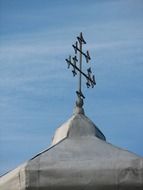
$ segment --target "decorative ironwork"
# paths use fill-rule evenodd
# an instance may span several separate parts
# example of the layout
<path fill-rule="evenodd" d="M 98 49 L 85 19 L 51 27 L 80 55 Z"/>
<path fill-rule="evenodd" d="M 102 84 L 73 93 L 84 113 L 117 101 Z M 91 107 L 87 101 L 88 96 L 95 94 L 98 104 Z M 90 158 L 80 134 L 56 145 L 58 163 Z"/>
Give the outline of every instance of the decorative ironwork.
<path fill-rule="evenodd" d="M 93 88 L 96 84 L 95 77 L 92 73 L 91 68 L 90 66 L 87 70 L 87 75 L 82 69 L 82 58 L 83 56 L 88 64 L 91 59 L 89 53 L 89 51 L 83 52 L 82 47 L 82 46 L 86 44 L 86 42 L 83 37 L 82 32 L 81 32 L 77 39 L 76 43 L 71 46 L 75 49 L 74 50 L 75 54 L 74 57 L 69 56 L 69 58 L 67 59 L 65 59 L 68 65 L 68 70 L 72 65 L 72 70 L 73 76 L 77 76 L 75 75 L 79 74 L 79 82 L 78 91 L 77 89 L 76 93 L 78 97 L 78 101 L 75 103 L 80 107 L 82 107 L 83 103 L 83 99 L 86 97 L 83 94 L 81 89 L 82 85 L 82 78 L 83 76 L 86 80 L 86 84 L 87 88 L 91 87 Z M 79 53 L 79 58 L 77 58 L 77 54 Z"/>

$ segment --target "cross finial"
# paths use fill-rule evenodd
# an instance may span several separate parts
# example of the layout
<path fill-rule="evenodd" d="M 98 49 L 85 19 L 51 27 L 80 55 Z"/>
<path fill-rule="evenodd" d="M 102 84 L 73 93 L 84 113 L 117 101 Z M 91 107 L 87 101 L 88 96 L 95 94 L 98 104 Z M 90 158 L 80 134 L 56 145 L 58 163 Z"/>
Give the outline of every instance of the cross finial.
<path fill-rule="evenodd" d="M 89 51 L 83 52 L 82 47 L 86 42 L 83 37 L 82 33 L 82 31 L 78 37 L 77 36 L 77 41 L 72 46 L 74 49 L 75 55 L 73 57 L 69 56 L 69 57 L 66 61 L 68 65 L 68 67 L 69 69 L 71 65 L 72 66 L 72 70 L 73 76 L 77 76 L 75 75 L 79 74 L 79 81 L 78 90 L 76 92 L 78 98 L 76 102 L 76 106 L 80 108 L 82 108 L 83 104 L 83 100 L 85 97 L 82 92 L 82 78 L 83 76 L 86 80 L 86 82 L 87 88 L 91 87 L 93 88 L 96 84 L 94 75 L 92 75 L 92 72 L 90 66 L 87 70 L 87 74 L 83 72 L 82 67 L 82 58 L 83 56 L 88 64 L 91 59 L 89 53 Z"/>

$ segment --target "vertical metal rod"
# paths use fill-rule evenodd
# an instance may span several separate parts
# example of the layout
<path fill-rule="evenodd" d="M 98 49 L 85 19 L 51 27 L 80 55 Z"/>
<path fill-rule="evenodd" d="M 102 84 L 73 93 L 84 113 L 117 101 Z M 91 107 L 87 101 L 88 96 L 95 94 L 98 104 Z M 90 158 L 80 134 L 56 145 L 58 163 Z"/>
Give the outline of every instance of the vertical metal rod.
<path fill-rule="evenodd" d="M 82 52 L 81 54 L 82 50 L 82 41 L 80 41 L 80 53 L 79 51 L 80 56 L 79 54 L 80 62 L 79 60 L 80 66 L 79 64 L 80 67 L 81 72 L 82 70 Z M 79 74 L 79 93 L 83 92 L 81 90 L 81 84 L 82 80 L 81 82 L 82 78 L 82 75 L 80 71 Z"/>

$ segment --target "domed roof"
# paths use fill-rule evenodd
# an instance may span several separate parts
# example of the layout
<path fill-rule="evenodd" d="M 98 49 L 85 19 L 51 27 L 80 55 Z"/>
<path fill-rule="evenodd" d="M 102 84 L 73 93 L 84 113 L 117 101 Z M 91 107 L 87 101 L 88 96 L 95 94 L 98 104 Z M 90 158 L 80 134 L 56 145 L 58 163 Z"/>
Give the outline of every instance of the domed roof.
<path fill-rule="evenodd" d="M 82 136 L 95 136 L 102 140 L 106 140 L 105 136 L 103 134 L 98 128 L 89 118 L 85 116 L 83 110 L 81 111 L 77 106 L 75 109 L 75 112 L 71 118 L 56 130 L 55 134 L 52 141 L 52 145 L 54 145 L 59 142 L 65 138 L 76 138 Z"/>
<path fill-rule="evenodd" d="M 142 189 L 143 185 L 143 159 L 140 157 L 128 151 L 124 150 L 106 142 L 105 137 L 92 121 L 85 116 L 83 110 L 76 108 L 74 115 L 64 124 L 58 128 L 53 139 L 51 147 L 35 156 L 24 164 L 20 166 L 16 169 L 3 176 L 0 180 L 0 190 L 8 190 L 10 186 L 11 190 L 27 189 L 32 190 L 37 190 L 49 189 L 53 190 L 68 189 L 83 189 L 92 190 L 96 189 L 119 190 L 117 189 L 125 190 L 129 189 L 131 190 L 138 189 Z"/>

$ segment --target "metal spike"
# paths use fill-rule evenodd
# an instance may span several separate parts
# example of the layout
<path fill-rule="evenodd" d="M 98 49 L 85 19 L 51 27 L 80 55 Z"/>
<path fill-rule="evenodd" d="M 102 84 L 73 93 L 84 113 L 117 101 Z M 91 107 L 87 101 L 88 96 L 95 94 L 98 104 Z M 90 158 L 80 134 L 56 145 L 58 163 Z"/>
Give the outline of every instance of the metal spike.
<path fill-rule="evenodd" d="M 71 46 L 74 48 L 75 54 L 77 54 L 78 44 L 77 40 L 76 43 Z"/>
<path fill-rule="evenodd" d="M 80 34 L 80 38 L 83 43 L 86 44 L 86 42 L 83 37 L 82 32 Z"/>
<path fill-rule="evenodd" d="M 87 69 L 88 74 L 89 73 L 92 73 L 91 68 L 91 67 Z"/>
<path fill-rule="evenodd" d="M 66 60 L 68 65 L 68 70 L 70 68 L 71 56 L 69 56 L 69 60 Z"/>
<path fill-rule="evenodd" d="M 86 85 L 88 89 L 90 86 L 90 84 L 87 80 Z"/>
<path fill-rule="evenodd" d="M 76 48 L 78 48 L 78 42 L 76 40 L 75 46 L 76 44 Z"/>
<path fill-rule="evenodd" d="M 91 60 L 89 53 L 89 51 L 87 51 L 86 54 L 86 61 L 88 64 L 89 60 Z"/>
<path fill-rule="evenodd" d="M 68 70 L 70 68 L 70 64 L 68 59 L 65 59 L 67 63 L 68 67 Z"/>
<path fill-rule="evenodd" d="M 96 85 L 95 76 L 93 75 L 92 79 L 94 83 L 94 85 Z"/>
<path fill-rule="evenodd" d="M 72 70 L 73 76 L 77 75 L 76 71 L 74 70 L 76 69 Z"/>
<path fill-rule="evenodd" d="M 81 31 L 80 36 L 77 37 L 77 38 L 80 44 L 81 43 L 82 45 L 82 43 L 85 44 L 86 44 L 86 42 L 83 37 L 83 36 Z"/>
<path fill-rule="evenodd" d="M 76 56 L 74 56 L 73 58 L 74 64 L 75 62 L 75 65 L 78 60 Z"/>

